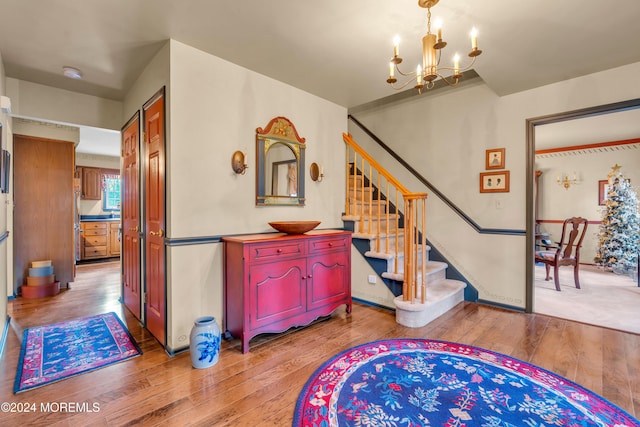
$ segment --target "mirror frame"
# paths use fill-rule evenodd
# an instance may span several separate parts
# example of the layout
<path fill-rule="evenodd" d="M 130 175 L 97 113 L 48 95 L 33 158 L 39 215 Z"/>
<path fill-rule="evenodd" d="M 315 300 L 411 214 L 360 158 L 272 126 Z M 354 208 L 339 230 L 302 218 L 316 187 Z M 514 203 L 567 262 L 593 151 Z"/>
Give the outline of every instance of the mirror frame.
<path fill-rule="evenodd" d="M 289 205 L 304 206 L 305 202 L 305 176 L 304 172 L 305 168 L 305 143 L 306 139 L 299 136 L 292 122 L 281 115 L 270 120 L 264 129 L 259 126 L 256 130 L 256 205 Z M 265 162 L 269 148 L 277 144 L 281 144 L 287 146 L 294 153 L 297 170 L 297 195 L 293 197 L 291 196 L 282 196 L 267 194 L 266 171 L 266 167 L 272 167 L 265 164 Z M 268 187 L 271 188 L 271 182 Z"/>

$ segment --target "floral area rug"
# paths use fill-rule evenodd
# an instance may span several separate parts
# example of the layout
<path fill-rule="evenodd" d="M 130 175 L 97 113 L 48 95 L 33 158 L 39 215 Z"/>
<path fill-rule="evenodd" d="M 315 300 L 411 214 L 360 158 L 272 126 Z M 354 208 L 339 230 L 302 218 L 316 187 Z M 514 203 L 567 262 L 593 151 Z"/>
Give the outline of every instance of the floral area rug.
<path fill-rule="evenodd" d="M 114 312 L 47 325 L 29 328 L 24 331 L 20 356 L 14 387 L 14 393 L 22 392 L 128 359 L 142 354 L 141 350 L 124 325 Z"/>
<path fill-rule="evenodd" d="M 335 356 L 323 364 L 306 383 L 297 401 L 293 422 L 293 426 L 400 426 L 404 427 L 427 426 L 537 427 L 562 426 L 640 426 L 640 422 L 613 404 L 572 382 L 531 364 L 480 348 L 449 342 L 409 339 L 395 339 L 368 343 L 354 347 Z"/>

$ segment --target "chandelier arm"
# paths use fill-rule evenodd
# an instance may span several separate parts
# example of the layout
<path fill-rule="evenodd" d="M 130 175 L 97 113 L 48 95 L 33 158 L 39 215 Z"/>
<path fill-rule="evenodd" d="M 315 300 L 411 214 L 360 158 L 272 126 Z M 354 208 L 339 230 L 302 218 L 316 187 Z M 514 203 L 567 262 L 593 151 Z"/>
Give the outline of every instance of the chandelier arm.
<path fill-rule="evenodd" d="M 409 76 L 407 77 L 415 76 L 416 74 L 416 72 L 414 71 L 407 73 L 402 72 L 399 68 L 398 64 L 395 64 L 395 69 L 398 73 L 399 74 L 403 76 Z"/>
<path fill-rule="evenodd" d="M 473 57 L 471 61 L 467 66 L 458 68 L 458 72 L 461 73 L 470 69 L 471 69 L 474 64 L 476 60 L 476 57 Z M 453 67 L 440 67 L 438 68 L 442 70 L 455 71 L 455 68 Z"/>
<path fill-rule="evenodd" d="M 451 87 L 455 87 L 458 83 L 459 82 L 459 78 L 453 77 L 453 81 L 449 81 L 445 76 L 438 74 L 439 78 L 443 81 L 449 86 Z"/>
<path fill-rule="evenodd" d="M 399 86 L 394 85 L 396 84 L 391 83 L 390 86 L 395 90 L 401 90 L 408 86 L 408 85 L 414 81 L 413 79 L 410 79 L 406 81 L 406 82 Z"/>

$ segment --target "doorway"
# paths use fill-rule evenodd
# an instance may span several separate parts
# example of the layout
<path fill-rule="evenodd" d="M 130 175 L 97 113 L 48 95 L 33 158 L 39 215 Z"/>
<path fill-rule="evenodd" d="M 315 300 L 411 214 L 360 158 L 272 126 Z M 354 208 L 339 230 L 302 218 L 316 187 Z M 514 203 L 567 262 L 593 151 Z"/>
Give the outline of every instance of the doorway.
<path fill-rule="evenodd" d="M 42 251 L 51 243 L 57 252 L 31 252 L 25 255 L 21 254 L 25 240 L 13 238 L 14 247 L 20 261 L 14 259 L 8 274 L 15 279 L 13 284 L 9 279 L 8 295 L 15 295 L 18 286 L 24 284 L 29 261 L 52 259 L 54 276 L 64 289 L 70 281 L 72 290 L 75 282 L 74 271 L 81 254 L 75 235 L 80 234 L 80 214 L 109 216 L 105 229 L 96 233 L 95 258 L 107 247 L 111 245 L 114 258 L 109 260 L 117 260 L 117 248 L 110 240 L 118 237 L 119 212 L 106 212 L 102 210 L 103 200 L 74 200 L 76 195 L 80 193 L 79 182 L 74 179 L 74 169 L 76 165 L 85 165 L 107 170 L 120 170 L 120 131 L 67 124 L 57 124 L 13 116 L 13 158 L 15 162 L 15 148 L 21 135 L 28 139 L 48 141 L 48 145 L 39 148 L 27 167 L 12 167 L 13 195 L 17 209 L 12 216 L 13 231 L 21 219 L 29 223 L 26 232 L 38 232 L 33 243 Z M 64 146 L 68 161 L 62 166 L 58 165 L 57 154 L 50 152 L 57 146 Z M 36 215 L 24 215 L 18 210 L 31 202 L 39 204 Z M 44 180 L 45 184 L 28 184 L 22 175 L 35 166 L 36 171 L 27 180 Z M 18 190 L 26 182 L 26 188 L 22 193 L 26 196 L 26 200 L 19 199 Z M 44 175 L 45 168 L 54 168 L 53 175 Z M 62 194 L 49 203 L 50 194 Z M 61 170 L 62 177 L 57 176 L 57 170 Z M 15 266 L 15 262 L 20 262 L 21 266 Z M 109 225 L 116 225 L 113 231 Z M 81 205 L 86 210 L 80 211 Z M 21 234 L 13 232 L 14 236 Z"/>
<path fill-rule="evenodd" d="M 535 152 L 546 145 L 545 138 L 555 130 L 556 146 L 568 145 L 575 146 L 581 145 L 575 142 L 563 142 L 562 137 L 568 125 L 579 125 L 583 130 L 587 130 L 592 138 L 596 138 L 598 142 L 604 142 L 625 139 L 625 135 L 618 132 L 624 131 L 620 125 L 604 126 L 597 125 L 597 121 L 603 119 L 612 120 L 616 113 L 626 113 L 632 110 L 640 115 L 640 99 L 627 101 L 530 119 L 527 119 L 527 261 L 526 296 L 526 312 L 540 312 L 536 306 L 537 301 L 535 281 L 536 275 L 534 261 L 535 240 L 537 206 L 535 200 L 536 196 L 535 181 L 537 168 Z M 559 187 L 557 183 L 557 171 L 548 174 L 546 182 L 542 183 L 541 192 L 545 191 L 545 186 L 555 186 L 555 192 Z M 591 222 L 589 233 L 597 233 L 598 222 L 599 218 L 598 214 L 590 213 L 588 218 Z M 582 185 L 598 187 L 597 180 L 593 183 L 594 177 L 583 176 Z M 581 257 L 581 263 L 593 263 L 593 257 L 589 254 Z M 638 169 L 637 165 L 627 164 L 627 172 L 633 168 Z M 594 299 L 592 309 L 597 309 L 598 301 Z M 561 298 L 569 293 L 558 293 L 556 297 Z M 633 136 L 638 137 L 638 130 L 636 126 Z M 593 121 L 587 125 L 577 121 Z M 573 280 L 564 281 L 573 286 Z M 631 124 L 637 124 L 638 120 L 631 120 Z M 608 169 L 613 165 L 602 165 Z M 567 286 L 567 291 L 571 290 L 571 286 Z M 574 170 L 567 171 L 573 175 Z M 562 278 L 562 268 L 559 276 Z M 562 318 L 562 312 L 557 316 Z"/>

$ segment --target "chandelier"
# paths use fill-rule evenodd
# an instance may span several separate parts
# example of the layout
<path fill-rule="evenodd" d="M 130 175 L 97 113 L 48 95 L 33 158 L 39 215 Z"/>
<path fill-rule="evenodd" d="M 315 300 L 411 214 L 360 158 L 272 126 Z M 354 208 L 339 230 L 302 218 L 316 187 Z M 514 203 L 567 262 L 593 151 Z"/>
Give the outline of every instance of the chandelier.
<path fill-rule="evenodd" d="M 460 58 L 457 53 L 454 57 L 454 67 L 440 67 L 441 51 L 447 44 L 442 38 L 442 30 L 440 22 L 435 23 L 437 35 L 431 33 L 431 8 L 437 4 L 440 0 L 418 0 L 418 6 L 427 9 L 427 33 L 422 39 L 422 66 L 418 65 L 415 72 L 405 73 L 400 70 L 398 66 L 403 60 L 399 55 L 399 36 L 394 37 L 393 57 L 389 65 L 389 76 L 387 81 L 393 89 L 400 90 L 404 88 L 415 78 L 415 87 L 421 95 L 423 89 L 432 89 L 438 77 L 450 86 L 456 86 L 464 71 L 469 70 L 474 64 L 476 59 L 482 52 L 477 45 L 477 31 L 474 27 L 471 33 L 471 40 L 472 48 L 468 55 L 471 59 L 470 64 L 461 69 L 459 64 Z M 405 77 L 409 77 L 405 83 L 398 87 L 394 86 L 396 82 L 395 72 Z M 453 72 L 448 79 L 440 73 L 443 69 Z"/>

